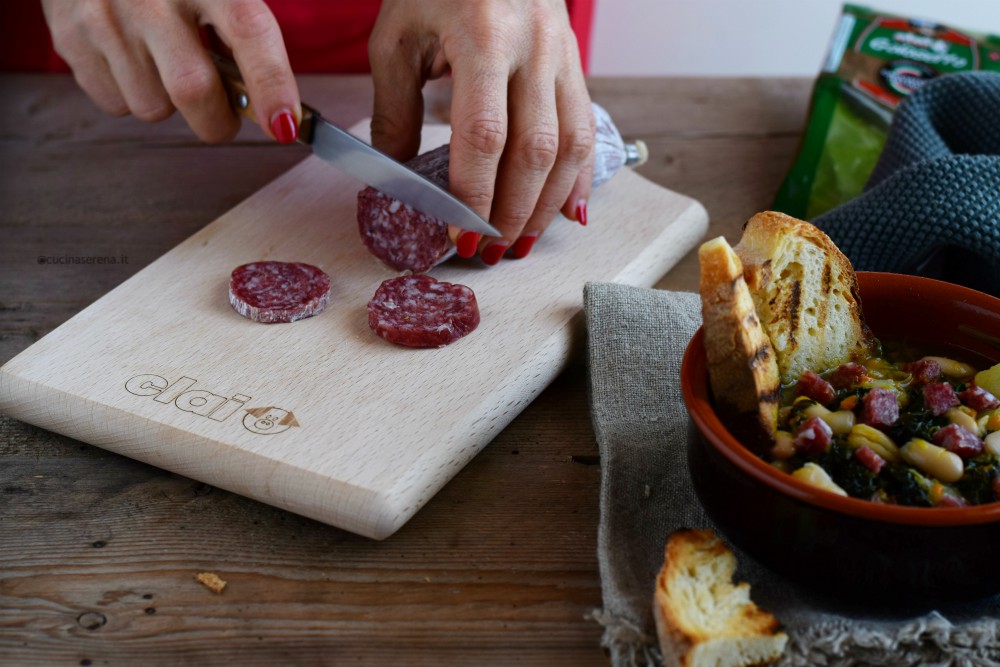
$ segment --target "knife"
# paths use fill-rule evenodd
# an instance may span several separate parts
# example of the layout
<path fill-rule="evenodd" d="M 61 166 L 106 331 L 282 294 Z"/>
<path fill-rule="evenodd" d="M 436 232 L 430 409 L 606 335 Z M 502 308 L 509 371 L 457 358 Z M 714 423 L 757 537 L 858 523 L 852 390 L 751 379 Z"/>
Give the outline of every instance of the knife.
<path fill-rule="evenodd" d="M 322 117 L 314 108 L 302 103 L 303 116 L 299 128 L 299 142 L 310 147 L 315 155 L 374 188 L 407 204 L 419 211 L 462 229 L 476 232 L 485 236 L 502 237 L 501 233 L 465 204 L 438 185 Z M 247 89 L 236 63 L 214 53 L 213 59 L 221 75 L 233 106 L 239 114 L 256 121 Z"/>

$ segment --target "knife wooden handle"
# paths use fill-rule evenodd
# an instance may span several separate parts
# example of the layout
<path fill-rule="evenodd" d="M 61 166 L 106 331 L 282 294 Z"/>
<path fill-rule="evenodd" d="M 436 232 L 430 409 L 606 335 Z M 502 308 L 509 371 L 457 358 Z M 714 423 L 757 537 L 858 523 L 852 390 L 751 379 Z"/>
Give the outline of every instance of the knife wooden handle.
<path fill-rule="evenodd" d="M 211 53 L 212 58 L 215 65 L 220 74 L 232 107 L 237 113 L 256 122 L 257 120 L 249 95 L 247 88 L 237 64 L 232 60 L 216 53 Z"/>
<path fill-rule="evenodd" d="M 246 85 L 238 66 L 234 60 L 213 52 L 211 55 L 214 63 L 221 76 L 223 84 L 232 107 L 238 114 L 253 121 L 258 122 Z M 302 116 L 299 122 L 299 141 L 306 143 L 311 143 L 311 136 L 314 119 L 314 110 L 305 103 L 301 103 Z"/>

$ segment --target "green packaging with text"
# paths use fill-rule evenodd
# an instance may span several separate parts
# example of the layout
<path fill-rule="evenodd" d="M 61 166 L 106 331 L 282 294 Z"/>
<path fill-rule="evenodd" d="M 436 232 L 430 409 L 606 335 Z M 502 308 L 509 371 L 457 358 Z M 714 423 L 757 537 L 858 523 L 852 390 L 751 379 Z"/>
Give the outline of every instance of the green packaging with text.
<path fill-rule="evenodd" d="M 860 194 L 881 153 L 893 112 L 900 101 L 934 78 L 956 72 L 979 70 L 1000 71 L 1000 36 L 971 33 L 927 21 L 891 15 L 848 3 L 843 9 L 823 67 L 813 89 L 807 126 L 795 160 L 778 193 L 773 208 L 799 218 L 811 219 Z"/>

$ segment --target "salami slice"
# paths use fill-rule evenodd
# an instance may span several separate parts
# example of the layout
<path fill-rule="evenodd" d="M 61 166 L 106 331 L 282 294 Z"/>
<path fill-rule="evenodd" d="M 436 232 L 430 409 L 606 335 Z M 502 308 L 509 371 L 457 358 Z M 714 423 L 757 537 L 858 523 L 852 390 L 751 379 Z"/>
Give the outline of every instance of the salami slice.
<path fill-rule="evenodd" d="M 367 187 L 359 193 L 357 214 L 360 234 L 363 242 L 370 252 L 389 266 L 399 271 L 423 272 L 438 263 L 452 247 L 447 231 L 447 225 L 439 219 L 425 214 L 371 187 Z M 415 157 L 405 164 L 442 187 L 448 187 L 449 144 Z"/>
<path fill-rule="evenodd" d="M 267 261 L 245 264 L 234 269 L 231 275 L 229 290 L 230 303 L 239 314 L 254 321 L 264 323 L 276 323 L 291 322 L 319 314 L 329 302 L 330 284 L 329 276 L 319 268 L 308 264 Z"/>
<path fill-rule="evenodd" d="M 375 334 L 387 341 L 405 346 L 424 348 L 439 347 L 449 344 L 473 331 L 481 321 L 476 298 L 472 290 L 467 286 L 439 281 L 425 274 L 394 277 L 383 282 L 368 305 L 369 325 Z"/>

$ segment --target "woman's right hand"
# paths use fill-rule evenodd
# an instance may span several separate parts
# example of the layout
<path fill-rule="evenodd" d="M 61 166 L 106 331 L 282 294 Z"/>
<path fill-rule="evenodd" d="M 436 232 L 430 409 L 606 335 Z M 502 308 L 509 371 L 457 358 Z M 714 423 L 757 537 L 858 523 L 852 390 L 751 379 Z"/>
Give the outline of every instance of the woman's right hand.
<path fill-rule="evenodd" d="M 210 143 L 230 140 L 239 129 L 239 119 L 230 104 L 220 77 L 200 38 L 200 27 L 209 25 L 230 49 L 244 77 L 260 126 L 280 143 L 295 141 L 301 110 L 299 95 L 277 22 L 262 0 L 41 0 L 56 52 L 69 64 L 79 85 L 102 110 L 115 115 L 131 114 L 144 121 L 159 121 L 179 110 L 198 137 Z"/>

